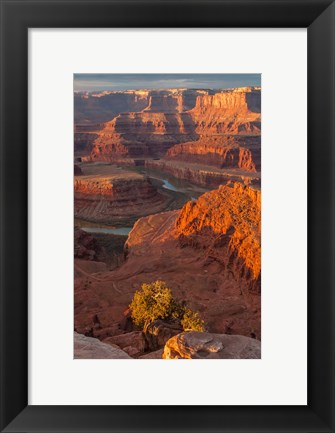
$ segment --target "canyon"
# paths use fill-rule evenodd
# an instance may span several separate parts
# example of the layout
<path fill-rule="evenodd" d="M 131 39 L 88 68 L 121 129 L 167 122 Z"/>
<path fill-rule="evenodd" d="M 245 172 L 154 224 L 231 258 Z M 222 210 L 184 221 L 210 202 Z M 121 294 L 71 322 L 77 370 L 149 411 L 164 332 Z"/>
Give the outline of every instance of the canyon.
<path fill-rule="evenodd" d="M 153 185 L 154 180 L 145 175 L 138 172 L 132 171 L 126 168 L 104 163 L 92 163 L 86 164 L 75 165 L 74 186 L 74 213 L 75 219 L 96 223 L 103 223 L 113 225 L 132 225 L 139 217 L 152 214 L 166 210 L 178 208 L 186 201 L 186 198 L 175 193 L 172 194 L 169 190 L 158 185 Z"/>
<path fill-rule="evenodd" d="M 252 88 L 246 88 L 239 91 L 222 92 L 211 95 L 205 91 L 200 96 L 196 90 L 193 96 L 194 105 L 185 103 L 183 92 L 176 95 L 172 92 L 157 92 L 154 105 L 150 96 L 147 107 L 141 111 L 120 113 L 113 120 L 105 123 L 103 128 L 98 133 L 99 137 L 95 140 L 91 155 L 92 160 L 117 158 L 119 156 L 137 157 L 142 156 L 154 157 L 163 156 L 172 145 L 197 140 L 201 135 L 210 136 L 219 134 L 240 135 L 260 135 L 260 91 Z"/>
<path fill-rule="evenodd" d="M 89 260 L 76 260 L 75 267 L 77 277 L 75 281 L 75 328 L 77 332 L 103 340 L 135 329 L 126 327 L 127 308 L 135 291 L 145 282 L 150 282 L 159 279 L 166 281 L 176 298 L 185 302 L 188 306 L 201 314 L 210 332 L 217 333 L 243 335 L 257 339 L 261 339 L 260 316 L 261 312 L 260 299 L 260 192 L 237 183 L 206 193 L 195 201 L 186 203 L 182 209 L 160 213 L 141 218 L 136 222 L 127 239 L 124 250 L 125 260 L 116 270 L 88 269 Z"/>
<path fill-rule="evenodd" d="M 190 164 L 194 163 L 217 168 L 218 174 L 207 174 L 207 178 L 212 178 L 212 186 L 219 185 L 229 178 L 229 174 L 225 169 L 244 172 L 255 173 L 253 184 L 260 184 L 261 156 L 261 88 L 244 87 L 225 91 L 178 89 L 156 91 L 120 92 L 78 97 L 81 102 L 76 119 L 78 123 L 93 104 L 101 108 L 95 112 L 96 117 L 103 111 L 98 124 L 87 125 L 75 124 L 75 143 L 77 143 L 77 155 L 83 156 L 83 161 L 99 161 L 112 162 L 124 165 L 155 165 L 157 169 L 173 174 L 182 179 L 191 179 L 194 183 L 198 182 L 197 176 L 192 174 L 192 165 L 189 172 L 174 166 L 183 163 Z M 107 105 L 106 101 L 120 101 L 113 106 L 113 113 L 103 110 Z M 113 117 L 108 122 L 104 115 Z M 198 184 L 203 185 L 204 181 L 200 179 Z"/>
<path fill-rule="evenodd" d="M 95 350 L 103 357 L 116 358 L 117 354 L 138 359 L 260 358 L 261 322 L 261 89 L 257 87 L 241 87 L 227 90 L 197 89 L 179 89 L 75 92 L 74 162 L 74 215 L 75 219 L 74 260 L 74 326 L 79 358 L 90 357 Z M 177 300 L 199 314 L 206 326 L 205 333 L 184 333 L 179 323 L 155 321 L 145 333 L 136 327 L 130 317 L 129 305 L 135 293 L 143 283 L 165 281 Z M 90 339 L 86 352 L 84 336 Z M 213 352 L 211 344 L 218 349 Z"/>
<path fill-rule="evenodd" d="M 203 164 L 181 161 L 173 161 L 166 159 L 159 160 L 148 160 L 144 163 L 147 168 L 169 174 L 178 179 L 185 180 L 201 186 L 215 188 L 222 184 L 226 184 L 232 182 L 240 182 L 246 185 L 253 185 L 258 189 L 260 186 L 260 172 L 255 173 L 241 170 L 239 169 L 230 169 L 221 170 L 212 166 Z"/>
<path fill-rule="evenodd" d="M 191 162 L 196 162 L 214 166 L 220 168 L 237 168 L 245 171 L 256 172 L 260 169 L 261 163 L 260 156 L 260 136 L 229 136 L 207 136 L 201 137 L 196 141 L 175 145 L 168 150 L 166 154 L 167 159 Z"/>

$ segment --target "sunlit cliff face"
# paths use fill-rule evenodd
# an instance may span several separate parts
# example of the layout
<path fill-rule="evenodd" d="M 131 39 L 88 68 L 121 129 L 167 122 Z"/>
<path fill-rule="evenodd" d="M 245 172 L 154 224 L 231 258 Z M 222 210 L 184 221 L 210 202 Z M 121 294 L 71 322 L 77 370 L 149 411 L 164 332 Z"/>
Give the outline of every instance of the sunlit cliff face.
<path fill-rule="evenodd" d="M 117 269 L 92 277 L 90 287 L 82 290 L 87 281 L 84 277 L 76 282 L 76 301 L 78 306 L 76 321 L 78 329 L 83 329 L 91 323 L 91 319 L 99 307 L 99 316 L 104 332 L 116 326 L 134 293 L 143 283 L 163 279 L 173 291 L 173 295 L 178 299 L 187 301 L 190 308 L 200 312 L 211 332 L 240 334 L 248 336 L 252 334 L 260 339 L 260 295 L 261 245 L 260 237 L 261 203 L 261 193 L 237 183 L 223 186 L 204 194 L 194 201 L 188 203 L 180 210 L 157 213 L 138 219 L 129 235 L 124 249 L 125 260 Z"/>
<path fill-rule="evenodd" d="M 173 146 L 166 152 L 166 158 L 178 161 L 201 163 L 214 166 L 220 168 L 236 168 L 250 172 L 256 172 L 260 167 L 260 141 L 258 137 L 250 137 L 243 139 L 232 136 L 221 136 L 202 136 L 196 141 L 179 144 Z M 251 150 L 247 146 L 253 148 Z"/>
<path fill-rule="evenodd" d="M 116 169 L 118 167 L 105 164 L 97 166 L 91 165 L 85 166 L 84 170 L 74 178 L 74 217 L 94 222 L 112 223 L 117 219 L 138 216 L 138 217 L 162 211 L 166 206 L 167 198 L 158 192 L 156 188 L 152 185 L 151 181 L 140 174 L 129 171 Z"/>
<path fill-rule="evenodd" d="M 193 247 L 197 253 L 203 251 L 204 256 L 208 255 L 223 264 L 226 269 L 230 268 L 237 279 L 244 278 L 256 281 L 260 278 L 261 264 L 261 193 L 249 187 L 236 183 L 232 185 L 224 186 L 200 196 L 197 200 L 186 203 L 180 211 L 164 213 L 140 219 L 135 225 L 129 236 L 127 243 L 128 249 L 136 254 L 137 249 L 143 249 L 145 244 L 156 246 L 160 244 L 169 248 L 167 243 L 176 242 L 180 248 Z M 154 224 L 158 230 L 149 230 Z M 160 218 L 161 222 L 156 221 Z"/>
<path fill-rule="evenodd" d="M 202 136 L 214 137 L 218 134 L 243 135 L 260 135 L 261 123 L 261 91 L 254 88 L 242 88 L 221 92 L 190 90 L 171 90 L 151 91 L 141 98 L 133 94 L 108 95 L 109 98 L 115 98 L 109 102 L 114 108 L 114 112 L 110 114 L 110 120 L 104 124 L 93 144 L 91 155 L 91 160 L 105 160 L 125 156 L 131 157 L 164 155 L 169 148 L 176 144 L 197 140 Z M 120 100 L 116 100 L 116 95 Z"/>
<path fill-rule="evenodd" d="M 229 263 L 229 260 L 240 259 L 246 269 L 240 272 L 248 274 L 254 280 L 259 279 L 261 268 L 261 193 L 236 182 L 233 186 L 222 186 L 217 190 L 209 192 L 200 197 L 197 201 L 189 202 L 184 206 L 176 223 L 176 227 L 183 243 L 193 242 L 202 244 L 203 247 L 207 247 L 218 260 Z M 226 246 L 229 252 L 227 259 L 222 252 L 226 253 Z"/>

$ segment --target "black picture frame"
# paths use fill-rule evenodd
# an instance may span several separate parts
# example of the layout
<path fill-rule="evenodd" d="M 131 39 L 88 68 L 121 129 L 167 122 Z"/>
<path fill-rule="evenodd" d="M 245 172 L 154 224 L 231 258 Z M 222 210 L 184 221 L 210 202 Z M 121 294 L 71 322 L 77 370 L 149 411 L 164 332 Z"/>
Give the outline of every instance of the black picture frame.
<path fill-rule="evenodd" d="M 150 1 L 146 0 L 81 0 L 1 0 L 1 300 L 1 432 L 96 432 L 151 433 L 272 432 L 334 432 L 334 202 L 334 118 L 335 8 L 333 0 L 179 0 Z M 58 28 L 135 27 L 191 27 L 308 28 L 308 406 L 28 406 L 28 315 L 27 311 L 28 293 L 28 80 L 28 28 Z"/>

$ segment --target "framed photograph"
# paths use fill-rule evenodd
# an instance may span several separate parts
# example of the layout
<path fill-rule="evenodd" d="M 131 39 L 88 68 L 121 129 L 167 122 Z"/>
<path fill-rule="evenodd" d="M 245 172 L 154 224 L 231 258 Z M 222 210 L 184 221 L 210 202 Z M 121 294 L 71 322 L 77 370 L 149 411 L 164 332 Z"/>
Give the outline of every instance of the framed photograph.
<path fill-rule="evenodd" d="M 1 58 L 1 432 L 204 432 L 334 432 L 334 72 L 334 2 L 330 0 L 198 1 L 21 1 L 1 0 Z"/>

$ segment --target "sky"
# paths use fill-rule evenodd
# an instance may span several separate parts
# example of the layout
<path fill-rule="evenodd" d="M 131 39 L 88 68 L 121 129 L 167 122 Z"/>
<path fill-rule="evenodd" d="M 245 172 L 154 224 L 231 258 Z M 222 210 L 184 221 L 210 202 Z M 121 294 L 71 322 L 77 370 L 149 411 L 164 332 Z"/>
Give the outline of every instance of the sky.
<path fill-rule="evenodd" d="M 85 91 L 122 90 L 149 89 L 180 88 L 226 89 L 234 87 L 253 86 L 261 86 L 261 74 L 74 74 L 74 91 Z"/>

